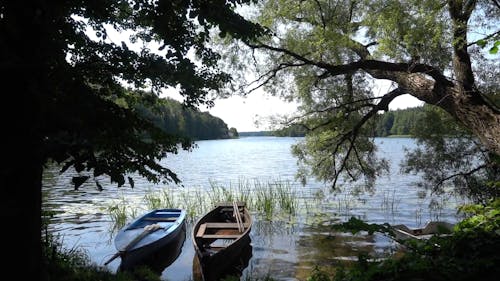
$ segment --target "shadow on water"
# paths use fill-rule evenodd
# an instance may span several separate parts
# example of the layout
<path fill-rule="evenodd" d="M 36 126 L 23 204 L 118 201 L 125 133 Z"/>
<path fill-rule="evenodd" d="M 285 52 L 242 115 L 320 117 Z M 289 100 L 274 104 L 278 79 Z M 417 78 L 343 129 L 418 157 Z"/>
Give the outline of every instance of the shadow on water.
<path fill-rule="evenodd" d="M 252 254 L 253 248 L 250 242 L 245 244 L 245 245 L 237 259 L 232 261 L 228 261 L 229 265 L 227 265 L 225 270 L 221 271 L 217 271 L 217 269 L 210 270 L 215 277 L 208 278 L 202 271 L 202 267 L 200 263 L 199 259 L 195 253 L 193 260 L 193 274 L 192 276 L 194 281 L 216 281 L 229 279 L 232 280 L 238 280 L 242 275 L 244 270 L 248 267 L 250 259 L 252 258 Z"/>
<path fill-rule="evenodd" d="M 146 267 L 161 276 L 163 271 L 175 261 L 180 255 L 185 241 L 186 235 L 186 228 L 183 228 L 182 238 L 174 240 L 174 243 L 170 243 L 159 249 L 147 257 L 137 262 L 132 264 L 128 264 L 120 263 L 118 270 L 121 271 L 133 272 L 139 268 Z"/>

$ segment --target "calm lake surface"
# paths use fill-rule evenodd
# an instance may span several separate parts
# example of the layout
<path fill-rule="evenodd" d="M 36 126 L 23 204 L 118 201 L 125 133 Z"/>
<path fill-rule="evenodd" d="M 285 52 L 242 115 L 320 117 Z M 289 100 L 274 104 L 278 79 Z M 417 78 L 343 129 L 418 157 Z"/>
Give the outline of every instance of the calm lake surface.
<path fill-rule="evenodd" d="M 155 185 L 135 176 L 135 186 L 132 190 L 128 185 L 119 188 L 103 180 L 104 191 L 97 191 L 92 181 L 76 191 L 72 189 L 71 178 L 75 173 L 58 174 L 55 167 L 48 167 L 44 173 L 43 190 L 45 210 L 55 211 L 56 215 L 51 219 L 50 230 L 60 236 L 66 249 L 82 249 L 96 265 L 103 265 L 116 252 L 113 241 L 116 230 L 108 210 L 110 206 L 118 205 L 125 206 L 137 216 L 147 210 L 144 195 L 164 190 L 176 198 L 179 205 L 197 206 L 187 226 L 187 235 L 179 257 L 170 265 L 159 272 L 163 280 L 192 280 L 194 251 L 190 238 L 193 221 L 206 209 L 198 204 L 208 198 L 213 186 L 222 186 L 228 190 L 239 189 L 243 186 L 261 185 L 271 187 L 273 183 L 284 182 L 297 200 L 296 215 L 278 213 L 271 219 L 255 212 L 255 222 L 251 232 L 252 250 L 242 278 L 270 276 L 278 280 L 305 280 L 315 265 L 331 267 L 345 261 L 355 260 L 360 252 L 365 252 L 377 257 L 382 257 L 396 251 L 399 246 L 381 234 L 369 235 L 365 233 L 354 234 L 333 232 L 329 226 L 354 216 L 372 223 L 406 224 L 410 227 L 420 227 L 430 220 L 457 221 L 456 206 L 462 203 L 459 199 L 431 196 L 414 187 L 417 176 L 400 174 L 398 164 L 403 158 L 404 148 L 415 147 L 414 140 L 406 138 L 378 138 L 379 153 L 392 161 L 391 175 L 379 179 L 373 192 L 357 194 L 346 187 L 342 192 L 332 192 L 329 187 L 312 179 L 304 186 L 295 181 L 294 177 L 297 170 L 296 160 L 290 153 L 290 146 L 302 138 L 248 137 L 238 139 L 205 141 L 197 142 L 198 147 L 191 152 L 183 151 L 176 155 L 169 155 L 162 163 L 178 174 L 184 186 L 166 185 Z M 121 264 L 118 258 L 106 266 L 111 272 L 116 272 Z"/>

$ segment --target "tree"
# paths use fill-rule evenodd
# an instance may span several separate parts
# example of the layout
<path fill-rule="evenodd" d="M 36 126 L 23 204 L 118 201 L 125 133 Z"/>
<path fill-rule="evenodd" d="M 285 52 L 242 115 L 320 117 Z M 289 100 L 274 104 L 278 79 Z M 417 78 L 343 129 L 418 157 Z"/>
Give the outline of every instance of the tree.
<path fill-rule="evenodd" d="M 13 276 L 25 275 L 46 280 L 41 254 L 41 186 L 43 166 L 50 159 L 62 164 L 62 171 L 72 166 L 78 171 L 91 171 L 94 176 L 107 175 L 120 187 L 127 183 L 127 174 L 135 172 L 153 182 L 179 180 L 173 171 L 158 164 L 157 160 L 182 148 L 189 149 L 192 143 L 167 135 L 122 102 L 114 102 L 124 97 L 126 84 L 137 89 L 147 88 L 156 93 L 166 87 L 178 87 L 187 105 L 211 104 L 214 95 L 231 77 L 217 68 L 220 56 L 209 46 L 210 34 L 215 30 L 245 40 L 262 33 L 262 29 L 234 12 L 235 7 L 251 0 L 209 1 L 172 0 L 146 1 L 142 0 L 64 1 L 35 1 L 1 1 L 0 6 L 0 66 L 3 91 L 2 104 L 9 107 L 10 111 L 2 110 L 3 136 L 1 176 L 2 195 L 1 204 L 2 223 L 13 231 L 3 232 L 2 237 L 13 248 L 2 268 L 8 270 L 3 274 Z M 130 40 L 144 47 L 134 51 L 132 45 L 110 37 L 113 29 L 130 34 Z M 88 177 L 76 177 L 73 188 L 78 188 Z M 158 50 L 150 50 L 147 43 L 158 43 Z M 196 55 L 196 62 L 189 58 L 189 51 Z M 128 177 L 128 183 L 133 187 L 133 180 Z M 97 189 L 102 185 L 96 182 Z"/>
<path fill-rule="evenodd" d="M 381 111 L 387 111 L 389 105 L 395 98 L 405 94 L 411 95 L 424 102 L 441 108 L 462 126 L 468 129 L 492 157 L 500 154 L 500 110 L 485 95 L 489 84 L 498 84 L 498 58 L 489 59 L 487 51 L 480 48 L 477 43 L 482 38 L 470 38 L 478 32 L 486 33 L 483 38 L 494 38 L 500 34 L 498 27 L 500 8 L 497 1 L 456 0 L 440 1 L 347 0 L 327 1 L 319 0 L 303 1 L 270 0 L 261 2 L 258 18 L 260 23 L 270 29 L 272 34 L 255 43 L 246 44 L 251 50 L 251 60 L 257 63 L 255 79 L 239 86 L 245 91 L 250 92 L 262 87 L 278 95 L 301 102 L 300 113 L 286 122 L 300 124 L 308 128 L 306 140 L 294 148 L 294 153 L 303 165 L 303 175 L 310 173 L 336 186 L 341 175 L 345 175 L 345 180 L 356 181 L 363 177 L 370 184 L 386 166 L 384 161 L 374 158 L 376 148 L 368 137 L 373 129 L 373 118 Z M 379 78 L 393 82 L 393 88 L 377 97 L 371 89 Z M 490 161 L 491 165 L 498 165 L 498 161 Z M 245 44 L 238 44 L 237 48 L 244 48 Z"/>
<path fill-rule="evenodd" d="M 239 135 L 237 129 L 233 127 L 229 128 L 229 136 L 232 138 L 239 138 Z"/>

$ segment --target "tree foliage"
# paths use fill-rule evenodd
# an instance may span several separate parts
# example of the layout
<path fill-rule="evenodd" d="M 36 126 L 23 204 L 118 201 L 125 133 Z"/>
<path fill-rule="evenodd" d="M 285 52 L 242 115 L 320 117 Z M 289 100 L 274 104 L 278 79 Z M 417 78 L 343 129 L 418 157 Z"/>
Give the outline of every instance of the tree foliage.
<path fill-rule="evenodd" d="M 230 138 L 230 131 L 223 120 L 214 116 L 207 112 L 203 112 L 196 108 L 192 107 L 188 107 L 176 100 L 169 98 L 157 98 L 153 93 L 142 93 L 138 96 L 136 92 L 133 92 L 128 95 L 126 106 L 132 106 L 142 116 L 150 121 L 167 134 L 175 136 L 180 139 L 184 139 L 184 142 L 190 143 L 193 140 L 223 139 Z M 232 134 L 238 133 L 234 127 Z"/>
<path fill-rule="evenodd" d="M 458 124 L 447 114 L 433 106 L 425 106 L 421 116 L 416 121 L 419 125 L 414 128 L 413 133 L 417 141 L 417 148 L 406 151 L 405 159 L 402 164 L 402 171 L 406 173 L 413 173 L 422 175 L 422 179 L 418 185 L 439 194 L 449 190 L 457 195 L 473 200 L 479 203 L 485 203 L 490 199 L 500 197 L 500 189 L 498 185 L 493 183 L 500 181 L 500 173 L 497 156 L 485 148 L 469 131 Z"/>
<path fill-rule="evenodd" d="M 498 60 L 485 50 L 481 40 L 493 40 L 499 33 L 498 28 L 500 9 L 496 1 L 450 1 L 332 0 L 291 1 L 287 0 L 268 0 L 260 2 L 257 20 L 271 30 L 271 34 L 255 43 L 239 44 L 238 48 L 249 47 L 257 78 L 241 85 L 242 90 L 250 92 L 262 87 L 277 95 L 296 100 L 300 105 L 298 114 L 286 120 L 287 124 L 300 124 L 308 129 L 305 141 L 295 147 L 294 152 L 303 166 L 302 175 L 311 174 L 334 185 L 341 179 L 353 182 L 363 179 L 369 184 L 386 166 L 384 160 L 375 158 L 376 147 L 370 137 L 376 129 L 374 119 L 382 111 L 387 111 L 391 102 L 401 95 L 408 94 L 428 104 L 438 106 L 458 124 L 469 131 L 477 143 L 495 155 L 500 155 L 500 109 L 485 94 L 496 95 L 498 91 L 489 91 L 498 84 Z M 408 130 L 403 124 L 392 124 L 392 134 Z M 389 89 L 378 88 L 377 80 L 392 81 Z"/>

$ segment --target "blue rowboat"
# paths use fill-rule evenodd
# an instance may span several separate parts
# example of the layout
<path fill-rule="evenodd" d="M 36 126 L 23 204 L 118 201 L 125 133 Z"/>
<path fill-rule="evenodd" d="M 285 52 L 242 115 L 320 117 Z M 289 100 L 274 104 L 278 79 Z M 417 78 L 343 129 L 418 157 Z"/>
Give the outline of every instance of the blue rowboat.
<path fill-rule="evenodd" d="M 185 221 L 186 217 L 186 211 L 182 209 L 157 209 L 147 213 L 136 219 L 121 229 L 115 237 L 114 244 L 118 252 L 104 264 L 106 265 L 119 256 L 121 259 L 121 268 L 129 268 L 160 250 L 163 252 L 168 251 L 167 247 L 172 247 L 173 254 L 179 252 L 175 250 L 181 241 L 185 240 L 186 225 Z"/>

